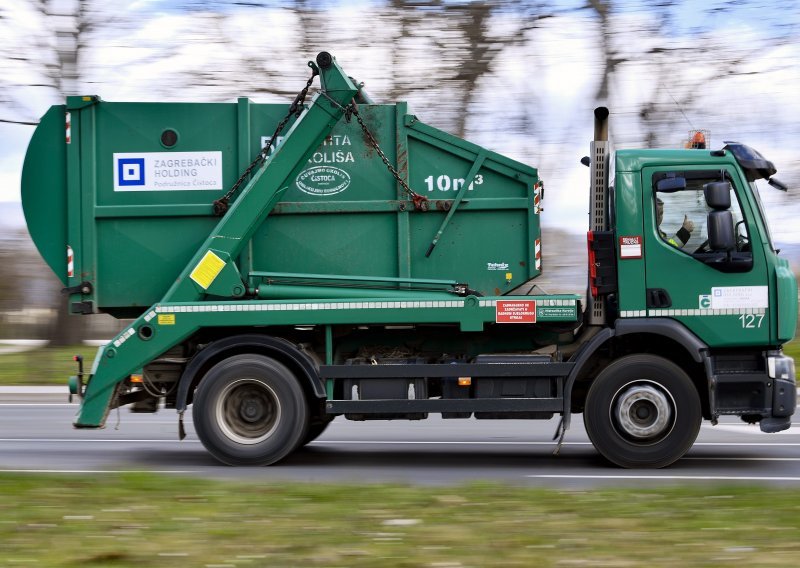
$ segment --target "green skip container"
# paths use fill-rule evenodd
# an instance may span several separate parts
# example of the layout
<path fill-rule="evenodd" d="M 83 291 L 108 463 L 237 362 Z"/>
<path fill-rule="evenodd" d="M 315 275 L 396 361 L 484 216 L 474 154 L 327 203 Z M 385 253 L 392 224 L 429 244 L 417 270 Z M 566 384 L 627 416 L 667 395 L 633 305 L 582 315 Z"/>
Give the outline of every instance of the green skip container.
<path fill-rule="evenodd" d="M 399 176 L 429 201 L 415 204 L 368 140 L 355 118 L 339 121 L 257 231 L 239 259 L 239 271 L 250 291 L 274 277 L 355 280 L 380 297 L 380 289 L 398 290 L 432 281 L 454 281 L 484 295 L 504 295 L 540 273 L 539 179 L 535 169 L 424 124 L 401 104 L 361 105 L 358 112 Z M 66 105 L 52 106 L 36 128 L 26 155 L 22 177 L 22 202 L 29 230 L 41 254 L 66 287 L 80 287 L 84 302 L 73 305 L 73 312 L 106 312 L 118 317 L 135 317 L 160 300 L 219 221 L 211 205 L 229 190 L 260 151 L 286 113 L 289 105 L 257 104 L 243 98 L 234 103 L 113 103 L 90 97 L 68 97 Z M 356 286 L 352 296 L 364 296 Z"/>

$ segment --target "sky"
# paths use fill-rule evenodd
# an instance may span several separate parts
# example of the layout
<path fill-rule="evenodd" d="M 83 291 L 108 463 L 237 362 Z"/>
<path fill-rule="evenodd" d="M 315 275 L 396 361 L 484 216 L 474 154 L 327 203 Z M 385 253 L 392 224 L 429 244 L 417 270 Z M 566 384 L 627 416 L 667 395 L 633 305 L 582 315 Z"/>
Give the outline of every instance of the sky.
<path fill-rule="evenodd" d="M 800 39 L 797 2 L 756 0 L 733 4 L 719 0 L 679 2 L 666 21 L 655 25 L 644 1 L 622 0 L 615 24 L 618 29 L 649 27 L 653 35 L 641 34 L 636 41 L 615 41 L 619 56 L 627 61 L 613 78 L 612 134 L 617 148 L 639 147 L 647 143 L 638 114 L 644 101 L 656 98 L 672 130 L 659 133 L 660 144 L 679 148 L 690 127 L 710 129 L 712 147 L 720 147 L 725 139 L 751 144 L 777 164 L 780 178 L 794 187 L 788 196 L 768 189 L 763 192 L 777 240 L 800 242 L 800 229 L 795 229 L 800 187 L 800 159 L 793 144 L 800 133 Z M 542 22 L 521 44 L 508 46 L 478 87 L 474 109 L 466 121 L 469 140 L 538 168 L 547 188 L 544 223 L 578 232 L 586 230 L 588 170 L 578 162 L 588 151 L 600 64 L 598 22 L 591 12 L 573 9 L 583 3 L 563 1 L 549 5 L 560 15 Z M 234 100 L 237 85 L 225 84 L 225 75 L 213 86 L 184 85 L 170 89 L 168 84 L 179 73 L 198 68 L 210 73 L 230 66 L 237 56 L 263 58 L 275 72 L 268 80 L 281 76 L 292 89 L 306 78 L 305 62 L 314 56 L 298 45 L 299 23 L 284 1 L 264 10 L 221 3 L 136 0 L 105 28 L 94 32 L 92 49 L 87 52 L 84 94 L 100 94 L 104 100 Z M 459 41 L 449 29 L 428 29 L 411 44 L 370 43 L 370 36 L 383 34 L 364 13 L 382 4 L 374 2 L 340 2 L 330 13 L 331 50 L 343 67 L 366 83 L 369 93 L 383 103 L 397 74 L 422 87 L 407 94 L 411 108 L 423 121 L 441 127 L 436 100 L 449 94 L 436 84 L 443 63 L 411 57 L 400 70 L 386 68 L 394 49 L 424 50 L 426 41 Z M 13 55 L 40 51 L 43 58 L 51 57 L 53 38 L 41 33 L 42 28 L 68 26 L 68 19 L 44 20 L 24 2 L 0 0 L 0 47 L 4 48 L 1 75 L 20 84 L 41 83 L 43 77 Z M 34 127 L 0 122 L 0 201 L 19 201 L 19 179 L 24 153 Z M 15 105 L 0 100 L 0 120 L 31 121 L 60 100 L 54 89 L 18 87 Z M 218 45 L 202 40 L 201 30 L 215 21 L 211 3 L 227 14 L 226 32 L 236 39 L 236 45 Z M 666 45 L 679 49 L 695 45 L 699 37 L 705 41 L 677 67 L 658 66 L 658 57 L 647 50 Z M 516 32 L 521 16 L 509 7 L 491 21 L 490 32 L 498 37 Z M 708 62 L 717 57 L 746 54 L 734 73 L 721 77 L 709 76 Z M 694 104 L 682 106 L 684 84 L 694 85 Z M 746 49 L 783 35 L 787 39 L 764 50 Z M 260 102 L 277 102 L 244 92 L 236 92 Z M 718 55 L 703 45 L 724 46 Z M 73 3 L 63 0 L 59 8 L 68 12 Z M 522 125 L 510 134 L 507 124 Z"/>

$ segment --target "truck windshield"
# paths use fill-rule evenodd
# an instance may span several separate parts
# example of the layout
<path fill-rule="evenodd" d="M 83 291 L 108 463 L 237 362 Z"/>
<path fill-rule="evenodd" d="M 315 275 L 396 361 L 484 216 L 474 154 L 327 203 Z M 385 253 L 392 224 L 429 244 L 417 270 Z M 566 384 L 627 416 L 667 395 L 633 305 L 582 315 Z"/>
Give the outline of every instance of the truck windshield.
<path fill-rule="evenodd" d="M 770 224 L 766 215 L 766 211 L 763 205 L 757 183 L 756 181 L 750 181 L 749 184 L 756 201 L 759 213 L 763 223 L 770 248 L 777 253 L 771 234 Z"/>

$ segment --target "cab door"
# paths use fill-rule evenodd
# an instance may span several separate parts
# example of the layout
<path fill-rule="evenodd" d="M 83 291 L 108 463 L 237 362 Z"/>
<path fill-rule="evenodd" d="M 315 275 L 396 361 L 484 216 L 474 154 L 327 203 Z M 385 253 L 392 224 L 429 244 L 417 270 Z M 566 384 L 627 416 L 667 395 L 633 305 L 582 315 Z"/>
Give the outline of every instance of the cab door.
<path fill-rule="evenodd" d="M 648 317 L 667 317 L 681 322 L 708 344 L 720 347 L 730 347 L 768 343 L 770 326 L 768 305 L 770 296 L 763 248 L 751 246 L 749 235 L 756 235 L 755 216 L 742 192 L 743 182 L 732 167 L 644 168 L 642 175 L 645 251 L 646 304 Z M 719 202 L 710 207 L 704 190 L 710 184 L 727 184 L 729 188 L 730 203 L 727 209 Z M 727 247 L 720 244 L 719 230 L 729 230 L 733 240 Z M 717 196 L 725 185 L 716 185 Z M 714 226 L 709 236 L 709 222 Z"/>

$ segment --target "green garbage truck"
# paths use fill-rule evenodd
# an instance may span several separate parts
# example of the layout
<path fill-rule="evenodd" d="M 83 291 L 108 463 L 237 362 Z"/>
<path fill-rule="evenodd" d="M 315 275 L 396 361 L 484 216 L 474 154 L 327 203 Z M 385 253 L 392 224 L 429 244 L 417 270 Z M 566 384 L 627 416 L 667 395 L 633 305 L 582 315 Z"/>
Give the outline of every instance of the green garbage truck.
<path fill-rule="evenodd" d="M 91 368 L 70 378 L 70 392 L 80 397 L 76 428 L 102 428 L 110 410 L 127 404 L 136 412 L 177 409 L 179 436 L 184 437 L 183 418 L 190 405 L 197 436 L 216 459 L 233 466 L 274 464 L 321 434 L 336 416 L 357 420 L 420 420 L 437 413 L 446 419 L 560 419 L 557 434 L 562 441 L 574 414 L 581 413 L 592 444 L 609 461 L 621 467 L 665 467 L 682 457 L 692 445 L 703 421 L 733 414 L 769 433 L 788 429 L 796 406 L 795 362 L 780 349 L 795 334 L 798 306 L 796 278 L 773 244 L 757 185 L 766 181 L 782 190 L 774 165 L 745 144 L 728 143 L 720 149 L 612 150 L 608 138 L 608 109 L 596 108 L 589 166 L 588 293 L 544 293 L 536 284 L 543 270 L 540 220 L 545 189 L 536 169 L 425 124 L 402 104 L 375 104 L 329 53 L 322 52 L 309 64 L 310 78 L 291 105 L 257 104 L 243 97 L 234 103 L 113 103 L 94 96 L 72 96 L 45 114 L 31 139 L 22 174 L 22 201 L 29 231 L 45 261 L 63 282 L 73 314 L 105 313 L 132 322 L 98 351 Z M 308 94 L 318 76 L 319 90 Z"/>

